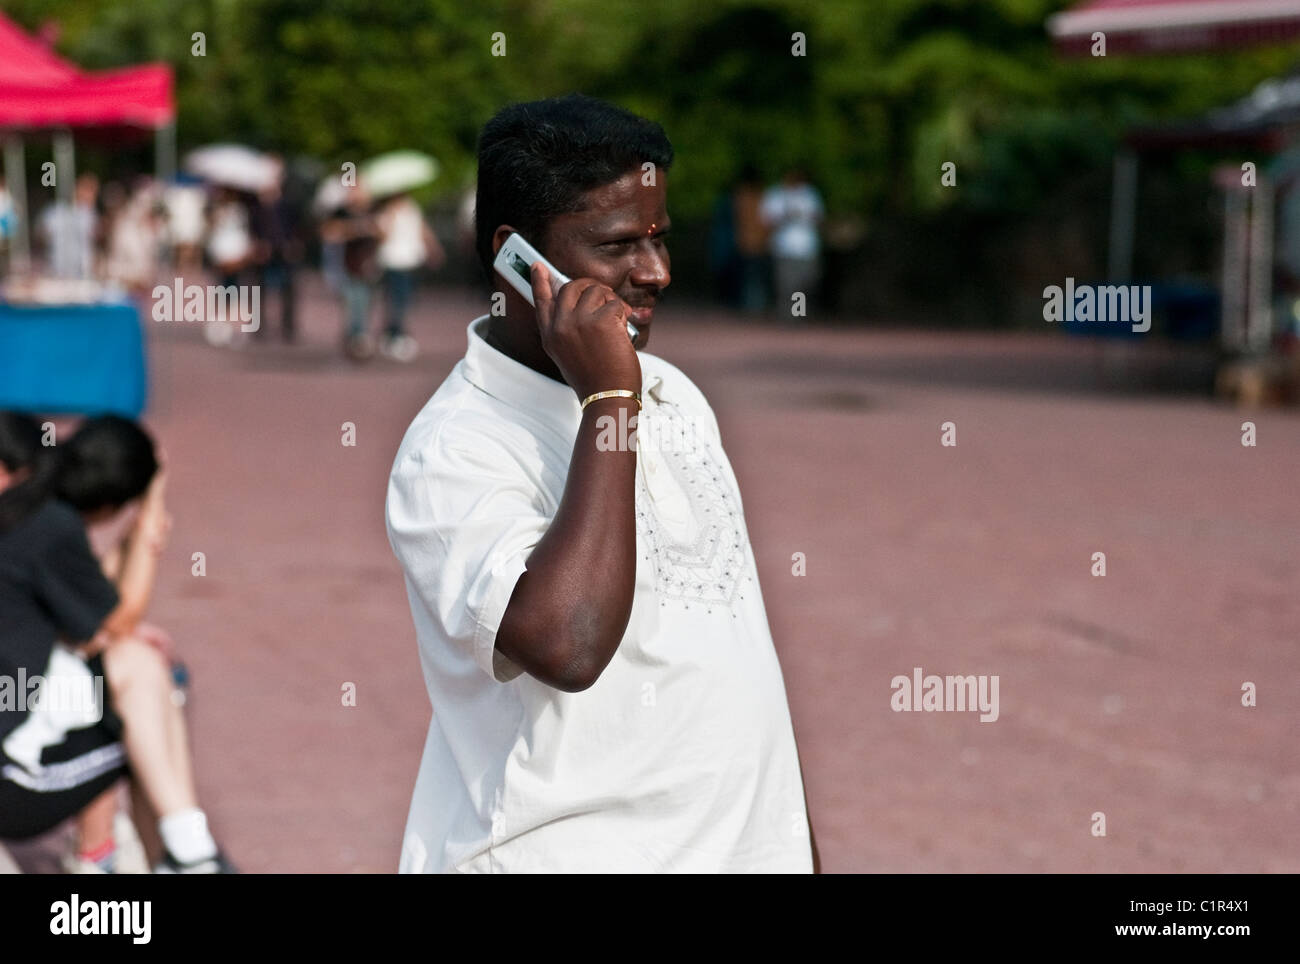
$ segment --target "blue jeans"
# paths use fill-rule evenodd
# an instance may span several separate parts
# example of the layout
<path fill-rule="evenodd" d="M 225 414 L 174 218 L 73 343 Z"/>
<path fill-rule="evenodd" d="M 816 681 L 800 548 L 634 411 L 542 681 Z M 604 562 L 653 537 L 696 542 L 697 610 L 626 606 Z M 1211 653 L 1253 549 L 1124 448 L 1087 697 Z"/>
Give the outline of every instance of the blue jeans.
<path fill-rule="evenodd" d="M 386 269 L 383 274 L 383 280 L 386 296 L 386 332 L 391 337 L 403 334 L 405 329 L 405 316 L 413 293 L 415 276 L 415 270 L 404 270 Z"/>
<path fill-rule="evenodd" d="M 365 334 L 371 298 L 371 286 L 369 282 L 345 275 L 341 284 L 344 303 L 347 329 L 347 336 L 351 338 Z"/>

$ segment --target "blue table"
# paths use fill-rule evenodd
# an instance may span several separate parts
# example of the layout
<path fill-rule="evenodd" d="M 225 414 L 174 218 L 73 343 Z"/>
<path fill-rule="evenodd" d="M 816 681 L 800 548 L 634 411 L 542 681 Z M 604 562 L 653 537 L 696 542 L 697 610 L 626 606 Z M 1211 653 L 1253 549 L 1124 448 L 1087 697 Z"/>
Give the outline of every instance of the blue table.
<path fill-rule="evenodd" d="M 89 305 L 39 306 L 0 304 L 0 409 L 46 414 L 94 414 L 113 413 L 135 418 L 143 412 L 147 396 L 147 370 L 143 335 L 137 308 L 127 302 Z"/>

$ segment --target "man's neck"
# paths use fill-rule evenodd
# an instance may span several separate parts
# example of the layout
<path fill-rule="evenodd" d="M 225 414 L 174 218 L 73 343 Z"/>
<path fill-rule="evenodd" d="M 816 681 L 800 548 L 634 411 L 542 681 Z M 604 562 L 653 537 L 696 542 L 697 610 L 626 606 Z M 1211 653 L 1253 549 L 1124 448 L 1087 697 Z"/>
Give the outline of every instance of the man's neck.
<path fill-rule="evenodd" d="M 484 339 L 489 345 L 522 365 L 563 384 L 567 384 L 558 368 L 542 346 L 534 321 L 530 319 L 524 322 L 506 317 L 490 316 Z M 524 332 L 531 332 L 532 338 L 526 336 Z"/>

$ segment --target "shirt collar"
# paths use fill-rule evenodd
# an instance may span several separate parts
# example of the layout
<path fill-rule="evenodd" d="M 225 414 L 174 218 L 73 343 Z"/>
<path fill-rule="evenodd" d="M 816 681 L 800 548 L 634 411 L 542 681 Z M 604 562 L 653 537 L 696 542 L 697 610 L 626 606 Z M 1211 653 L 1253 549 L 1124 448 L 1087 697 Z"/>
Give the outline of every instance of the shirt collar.
<path fill-rule="evenodd" d="M 464 361 L 464 374 L 468 381 L 487 394 L 516 408 L 567 425 L 576 425 L 581 418 L 581 405 L 573 390 L 566 384 L 539 373 L 506 355 L 486 342 L 485 337 L 490 316 L 485 314 L 473 320 L 467 327 L 468 348 Z M 645 364 L 655 357 L 641 353 L 643 375 L 642 395 L 658 402 L 666 402 L 671 394 L 658 367 Z"/>
<path fill-rule="evenodd" d="M 667 396 L 673 394 L 668 392 L 666 383 L 662 375 L 657 369 L 647 372 L 645 363 L 648 356 L 644 353 L 639 353 L 642 360 L 643 384 L 642 391 L 643 401 L 648 398 L 658 403 L 668 401 Z"/>
<path fill-rule="evenodd" d="M 568 385 L 533 370 L 496 349 L 485 340 L 489 316 L 485 314 L 473 320 L 467 327 L 468 348 L 465 356 L 463 373 L 468 381 L 490 396 L 520 410 L 563 425 L 574 426 L 580 421 L 581 407 L 576 395 Z"/>

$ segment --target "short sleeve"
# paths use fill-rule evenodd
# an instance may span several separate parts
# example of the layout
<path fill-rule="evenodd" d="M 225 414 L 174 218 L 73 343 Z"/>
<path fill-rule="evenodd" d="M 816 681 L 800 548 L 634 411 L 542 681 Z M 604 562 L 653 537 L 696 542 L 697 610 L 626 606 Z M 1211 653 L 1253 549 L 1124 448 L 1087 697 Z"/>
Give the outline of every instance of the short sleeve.
<path fill-rule="evenodd" d="M 495 649 L 496 636 L 517 581 L 526 569 L 526 560 L 549 528 L 553 515 L 539 486 L 503 445 L 485 439 L 474 445 L 435 444 L 401 458 L 390 478 L 386 508 L 390 544 L 404 570 L 410 588 L 423 605 L 439 634 L 472 658 L 484 672 L 501 683 L 515 679 L 523 670 Z"/>
<path fill-rule="evenodd" d="M 74 644 L 83 643 L 93 638 L 119 601 L 117 590 L 104 574 L 99 562 L 92 551 L 80 519 L 70 510 L 61 510 L 54 515 L 33 575 L 35 593 L 63 638 Z"/>

